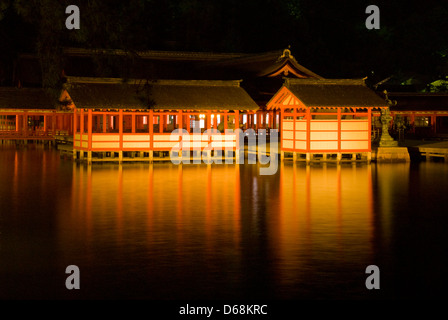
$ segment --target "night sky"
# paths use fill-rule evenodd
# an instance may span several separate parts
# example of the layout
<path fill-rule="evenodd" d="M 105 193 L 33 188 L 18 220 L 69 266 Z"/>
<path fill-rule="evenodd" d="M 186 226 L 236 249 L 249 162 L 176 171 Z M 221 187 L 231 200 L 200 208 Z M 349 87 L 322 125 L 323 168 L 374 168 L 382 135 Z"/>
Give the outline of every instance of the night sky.
<path fill-rule="evenodd" d="M 407 0 L 381 1 L 258 0 L 211 0 L 207 1 L 191 0 L 110 0 L 57 1 L 51 0 L 27 1 L 0 0 L 0 85 L 11 85 L 11 77 L 17 55 L 24 52 L 37 53 L 47 73 L 56 72 L 57 68 L 47 67 L 57 65 L 61 47 L 108 48 L 130 50 L 160 50 L 234 52 L 262 52 L 282 49 L 291 46 L 292 53 L 300 63 L 316 73 L 329 78 L 356 78 L 369 76 L 372 81 L 378 81 L 393 75 L 405 80 L 414 75 L 423 75 L 432 81 L 445 78 L 448 73 L 448 1 L 411 1 Z M 65 8 L 71 4 L 78 5 L 81 15 L 81 30 L 68 30 L 65 26 L 66 15 Z M 377 5 L 380 10 L 380 30 L 368 30 L 364 24 L 367 18 L 366 7 L 371 4 Z"/>

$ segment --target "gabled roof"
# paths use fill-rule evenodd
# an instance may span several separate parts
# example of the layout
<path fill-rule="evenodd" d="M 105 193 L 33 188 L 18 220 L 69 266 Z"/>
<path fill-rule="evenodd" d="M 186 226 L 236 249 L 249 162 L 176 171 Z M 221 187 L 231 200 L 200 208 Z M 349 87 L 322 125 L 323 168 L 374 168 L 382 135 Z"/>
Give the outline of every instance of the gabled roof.
<path fill-rule="evenodd" d="M 252 99 L 244 89 L 240 87 L 240 81 L 216 81 L 192 80 L 188 81 L 174 80 L 161 80 L 149 84 L 149 95 L 154 104 L 154 108 L 165 109 L 204 110 L 258 110 L 258 106 Z"/>
<path fill-rule="evenodd" d="M 287 90 L 293 95 L 306 107 L 347 107 L 345 108 L 355 107 L 359 108 L 366 107 L 387 107 L 388 105 L 386 101 L 380 97 L 372 90 L 365 86 L 363 79 L 285 79 L 285 83 L 282 87 L 283 91 Z M 271 109 L 273 105 L 277 98 L 274 96 L 268 104 Z"/>
<path fill-rule="evenodd" d="M 74 78 L 69 78 L 67 91 L 77 108 L 125 109 L 143 109 L 166 110 L 257 110 L 258 106 L 240 85 L 240 81 L 181 80 L 131 80 L 124 82 L 120 79 Z"/>
<path fill-rule="evenodd" d="M 120 79 L 92 78 L 68 78 L 68 82 L 65 86 L 65 90 L 68 94 L 67 96 L 77 108 L 89 108 L 112 109 L 139 109 L 146 108 L 143 97 L 139 97 L 138 87 L 124 82 Z"/>
<path fill-rule="evenodd" d="M 57 100 L 51 97 L 51 96 L 45 89 L 41 88 L 27 88 L 5 87 L 0 87 L 0 109 L 55 109 L 57 106 Z"/>
<path fill-rule="evenodd" d="M 286 76 L 290 73 L 300 78 L 311 78 L 322 79 L 322 76 L 316 74 L 310 70 L 299 64 L 288 48 L 283 50 L 279 50 L 255 54 L 246 54 L 220 60 L 209 62 L 201 66 L 203 69 L 207 68 L 221 70 L 227 70 L 230 72 L 239 72 L 240 76 L 255 77 Z M 283 73 L 285 70 L 287 73 Z"/>
<path fill-rule="evenodd" d="M 108 72 L 114 77 L 121 77 L 153 79 L 198 79 L 219 80 L 257 78 L 262 77 L 295 75 L 300 78 L 323 78 L 299 64 L 288 49 L 259 53 L 234 53 L 202 52 L 154 51 L 129 52 L 121 50 L 94 50 L 74 48 L 65 48 L 64 52 L 66 59 L 65 71 L 69 76 L 88 77 L 99 76 L 98 72 Z M 97 69 L 96 64 L 101 60 L 105 63 L 105 69 Z"/>

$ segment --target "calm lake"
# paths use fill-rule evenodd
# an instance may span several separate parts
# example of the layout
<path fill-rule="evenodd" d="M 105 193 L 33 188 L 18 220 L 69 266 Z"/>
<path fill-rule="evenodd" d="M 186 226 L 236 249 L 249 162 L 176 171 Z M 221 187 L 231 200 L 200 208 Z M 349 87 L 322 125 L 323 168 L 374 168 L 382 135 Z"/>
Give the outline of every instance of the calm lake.
<path fill-rule="evenodd" d="M 60 158 L 58 151 L 29 143 L 28 147 L 0 144 L 0 299 L 137 299 L 160 300 L 269 299 L 284 300 L 319 299 L 367 299 L 448 298 L 448 164 L 441 162 L 414 162 L 410 164 L 322 164 L 310 165 L 288 162 L 280 163 L 276 175 L 259 175 L 259 165 L 223 165 L 157 163 L 151 164 L 96 164 L 89 166 Z M 74 264 L 80 268 L 80 290 L 67 290 L 65 268 Z M 367 290 L 365 283 L 369 264 L 380 268 L 380 289 Z"/>

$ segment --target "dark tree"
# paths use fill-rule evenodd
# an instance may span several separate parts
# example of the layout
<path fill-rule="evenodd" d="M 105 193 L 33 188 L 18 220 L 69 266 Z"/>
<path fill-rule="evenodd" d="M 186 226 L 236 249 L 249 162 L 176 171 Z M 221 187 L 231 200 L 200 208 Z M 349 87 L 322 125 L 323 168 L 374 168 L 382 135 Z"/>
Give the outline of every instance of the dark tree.
<path fill-rule="evenodd" d="M 18 52 L 35 52 L 40 57 L 44 87 L 58 87 L 62 60 L 61 54 L 63 46 L 77 46 L 94 49 L 120 49 L 130 53 L 140 50 L 172 50 L 238 52 L 258 52 L 282 49 L 290 45 L 294 56 L 305 66 L 326 77 L 371 77 L 372 81 L 381 80 L 392 75 L 402 75 L 404 81 L 409 73 L 424 74 L 432 79 L 445 78 L 448 72 L 448 2 L 430 0 L 417 2 L 406 0 L 374 1 L 381 11 L 381 30 L 368 30 L 365 26 L 366 15 L 365 10 L 372 1 L 266 0 L 131 0 L 127 1 L 111 0 L 106 1 L 96 0 L 63 1 L 45 0 L 0 0 L 0 39 L 2 44 L 0 70 L 0 82 L 6 85 L 12 71 L 11 62 Z M 81 14 L 81 30 L 67 30 L 65 26 L 65 8 L 70 4 L 78 4 Z M 99 54 L 96 65 L 106 74 L 108 66 L 116 62 L 107 62 Z"/>

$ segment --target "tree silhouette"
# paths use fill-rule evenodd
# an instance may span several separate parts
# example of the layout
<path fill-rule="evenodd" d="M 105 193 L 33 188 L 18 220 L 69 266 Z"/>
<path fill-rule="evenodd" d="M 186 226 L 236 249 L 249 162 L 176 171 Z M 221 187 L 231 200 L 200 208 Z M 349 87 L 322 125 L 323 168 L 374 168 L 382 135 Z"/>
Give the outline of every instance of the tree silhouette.
<path fill-rule="evenodd" d="M 58 87 L 61 61 L 61 51 L 64 46 L 77 46 L 95 49 L 120 49 L 130 52 L 142 50 L 177 50 L 233 52 L 259 52 L 281 49 L 290 45 L 295 57 L 308 68 L 326 77 L 369 77 L 379 81 L 393 74 L 424 73 L 433 79 L 444 78 L 448 72 L 448 2 L 430 0 L 423 2 L 405 0 L 385 1 L 375 1 L 381 12 L 381 30 L 367 30 L 365 26 L 366 15 L 365 10 L 370 1 L 360 1 L 272 0 L 212 0 L 208 1 L 192 0 L 140 0 L 118 1 L 82 0 L 76 1 L 81 13 L 81 30 L 69 30 L 65 29 L 65 9 L 72 1 L 36 0 L 0 0 L 0 38 L 3 50 L 0 54 L 0 82 L 7 83 L 6 79 L 11 72 L 11 58 L 20 51 L 34 51 L 40 57 L 44 87 Z"/>

